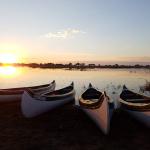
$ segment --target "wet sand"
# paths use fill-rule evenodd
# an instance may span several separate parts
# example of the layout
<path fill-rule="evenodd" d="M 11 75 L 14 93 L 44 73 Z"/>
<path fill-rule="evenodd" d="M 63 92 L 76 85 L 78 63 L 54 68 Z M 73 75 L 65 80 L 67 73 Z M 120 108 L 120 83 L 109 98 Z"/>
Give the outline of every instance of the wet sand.
<path fill-rule="evenodd" d="M 0 150 L 33 150 L 76 150 L 108 150 L 146 150 L 150 149 L 150 129 L 144 126 L 124 112 L 119 110 L 115 112 L 112 119 L 110 132 L 107 136 L 102 133 L 95 125 L 82 111 L 77 109 L 70 104 L 47 113 L 35 118 L 29 119 L 24 118 L 21 113 L 20 108 L 20 103 L 16 102 L 14 103 L 4 103 L 0 105 Z"/>

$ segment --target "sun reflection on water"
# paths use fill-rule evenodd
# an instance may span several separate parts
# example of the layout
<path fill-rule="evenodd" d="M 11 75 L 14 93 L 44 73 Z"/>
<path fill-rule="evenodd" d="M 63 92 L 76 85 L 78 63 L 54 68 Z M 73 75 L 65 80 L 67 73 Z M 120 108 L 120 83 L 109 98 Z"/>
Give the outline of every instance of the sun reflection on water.
<path fill-rule="evenodd" d="M 14 76 L 17 72 L 17 71 L 16 67 L 12 66 L 1 66 L 0 69 L 0 76 L 6 77 L 10 77 Z"/>

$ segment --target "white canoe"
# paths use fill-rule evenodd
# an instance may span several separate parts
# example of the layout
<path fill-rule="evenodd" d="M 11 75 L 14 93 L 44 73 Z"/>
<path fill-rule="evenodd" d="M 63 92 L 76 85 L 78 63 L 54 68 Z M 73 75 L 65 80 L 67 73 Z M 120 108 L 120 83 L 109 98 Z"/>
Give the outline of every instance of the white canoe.
<path fill-rule="evenodd" d="M 11 102 L 21 100 L 22 95 L 24 91 L 26 88 L 30 88 L 35 92 L 38 94 L 41 94 L 49 92 L 54 90 L 56 85 L 55 81 L 53 81 L 49 84 L 39 85 L 38 86 L 26 87 L 15 88 L 7 89 L 0 89 L 0 102 Z"/>
<path fill-rule="evenodd" d="M 138 120 L 144 124 L 148 127 L 150 128 L 150 111 L 146 111 L 140 112 L 136 111 L 126 110 L 126 111 L 136 118 Z"/>
<path fill-rule="evenodd" d="M 104 134 L 108 134 L 110 127 L 110 115 L 111 115 L 109 110 L 108 97 L 104 94 L 106 93 L 100 93 L 102 92 L 98 91 L 91 86 L 91 83 L 89 87 L 89 88 L 82 94 L 80 99 L 79 100 L 80 106 L 85 113 L 90 117 L 103 132 Z M 96 100 L 97 98 L 97 102 Z"/>
<path fill-rule="evenodd" d="M 146 96 L 150 97 L 150 91 L 144 91 L 143 95 L 144 94 Z"/>
<path fill-rule="evenodd" d="M 122 110 L 123 109 L 133 116 L 138 120 L 145 124 L 148 127 L 150 127 L 150 97 L 145 96 L 134 92 L 129 90 L 124 86 L 123 90 L 120 96 L 119 101 L 121 105 Z"/>
<path fill-rule="evenodd" d="M 56 108 L 57 107 L 65 104 L 70 102 L 74 100 L 75 93 L 74 88 L 73 82 L 72 84 L 67 87 L 66 87 L 62 89 L 58 90 L 45 94 L 38 96 L 34 93 L 33 92 L 28 90 L 24 91 L 22 98 L 21 104 L 21 108 L 22 112 L 25 117 L 30 118 L 35 117 L 41 114 Z"/>

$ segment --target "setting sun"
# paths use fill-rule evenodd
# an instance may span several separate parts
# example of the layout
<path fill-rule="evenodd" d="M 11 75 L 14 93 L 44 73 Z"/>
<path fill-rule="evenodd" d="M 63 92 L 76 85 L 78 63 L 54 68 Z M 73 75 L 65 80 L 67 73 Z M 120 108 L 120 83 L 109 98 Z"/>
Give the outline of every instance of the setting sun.
<path fill-rule="evenodd" d="M 0 54 L 0 63 L 16 63 L 17 62 L 17 58 L 15 54 L 7 53 L 3 53 L 5 54 Z"/>

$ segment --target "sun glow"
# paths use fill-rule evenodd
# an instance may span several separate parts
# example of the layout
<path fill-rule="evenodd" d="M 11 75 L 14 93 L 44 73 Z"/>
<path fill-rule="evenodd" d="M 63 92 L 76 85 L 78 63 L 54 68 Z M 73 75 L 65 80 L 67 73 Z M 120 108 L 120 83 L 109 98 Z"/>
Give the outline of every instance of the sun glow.
<path fill-rule="evenodd" d="M 3 66 L 1 67 L 0 68 L 0 75 L 7 77 L 5 76 L 11 76 L 15 74 L 17 70 L 15 67 L 11 66 Z"/>
<path fill-rule="evenodd" d="M 0 63 L 9 64 L 18 62 L 17 61 L 17 56 L 15 54 L 7 53 L 3 53 L 5 54 L 0 54 Z"/>

